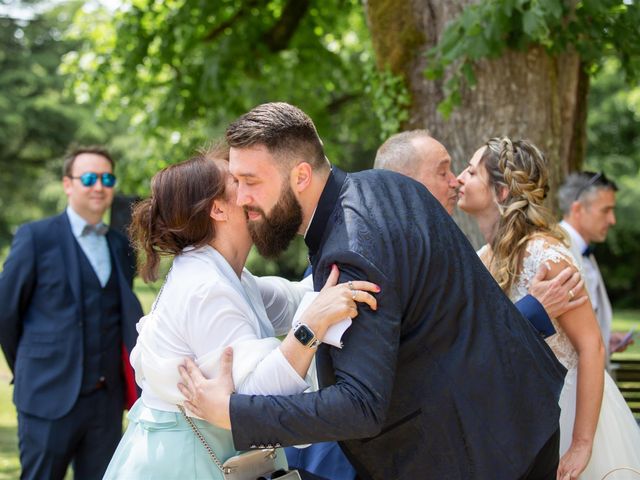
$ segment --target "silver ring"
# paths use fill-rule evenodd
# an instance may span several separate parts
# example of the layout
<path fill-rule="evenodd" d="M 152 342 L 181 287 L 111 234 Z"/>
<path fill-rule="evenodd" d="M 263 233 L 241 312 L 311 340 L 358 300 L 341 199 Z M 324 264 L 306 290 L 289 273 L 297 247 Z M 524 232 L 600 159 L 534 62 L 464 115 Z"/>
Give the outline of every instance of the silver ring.
<path fill-rule="evenodd" d="M 354 290 L 354 288 L 353 284 L 351 280 L 350 280 L 347 282 L 350 289 L 353 290 Z"/>
<path fill-rule="evenodd" d="M 352 299 L 355 301 L 358 291 L 356 290 L 352 290 Z"/>
<path fill-rule="evenodd" d="M 572 299 L 573 301 L 574 296 L 575 296 L 573 291 L 571 288 L 568 292 L 570 302 Z"/>

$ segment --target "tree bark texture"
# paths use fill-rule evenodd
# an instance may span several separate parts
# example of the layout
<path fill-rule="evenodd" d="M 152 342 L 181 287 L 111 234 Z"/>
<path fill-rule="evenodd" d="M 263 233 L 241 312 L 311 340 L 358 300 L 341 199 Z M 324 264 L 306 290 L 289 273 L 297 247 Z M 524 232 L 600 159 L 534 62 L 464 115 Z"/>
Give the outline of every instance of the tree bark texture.
<path fill-rule="evenodd" d="M 568 172 L 579 167 L 583 158 L 586 139 L 586 97 L 588 90 L 588 77 L 582 70 L 579 56 L 571 51 L 554 57 L 549 55 L 541 48 L 533 48 L 525 52 L 507 50 L 500 58 L 480 61 L 474 69 L 477 81 L 474 87 L 465 87 L 461 102 L 446 121 L 437 110 L 437 105 L 445 96 L 443 88 L 447 78 L 435 81 L 428 81 L 423 74 L 426 64 L 425 52 L 436 45 L 448 23 L 455 18 L 464 8 L 478 0 L 366 0 L 365 5 L 378 68 L 390 68 L 392 72 L 405 78 L 412 100 L 409 119 L 402 129 L 426 129 L 449 150 L 455 173 L 462 171 L 473 153 L 491 137 L 507 135 L 515 139 L 529 139 L 543 150 L 550 162 L 550 185 L 549 206 L 555 209 L 557 187 Z M 455 219 L 476 247 L 483 242 L 475 222 L 462 212 L 456 212 Z"/>

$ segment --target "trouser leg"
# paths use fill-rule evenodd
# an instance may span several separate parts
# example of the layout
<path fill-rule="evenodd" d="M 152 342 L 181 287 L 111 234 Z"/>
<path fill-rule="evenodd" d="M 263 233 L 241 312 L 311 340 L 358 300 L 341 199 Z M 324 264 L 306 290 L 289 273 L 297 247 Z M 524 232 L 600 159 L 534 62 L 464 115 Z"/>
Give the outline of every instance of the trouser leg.
<path fill-rule="evenodd" d="M 82 419 L 84 426 L 82 437 L 77 446 L 73 462 L 74 478 L 92 480 L 101 480 L 121 438 L 122 430 L 123 396 L 121 390 L 113 391 L 106 388 L 82 397 L 79 402 L 79 415 Z"/>
<path fill-rule="evenodd" d="M 522 478 L 522 480 L 555 480 L 559 462 L 559 450 L 560 432 L 558 428 L 538 453 L 526 474 Z"/>
<path fill-rule="evenodd" d="M 44 479 L 63 480 L 72 457 L 73 450 L 70 445 L 73 441 L 73 432 L 63 430 L 57 435 L 61 423 L 65 423 L 63 419 L 53 420 L 42 419 L 18 412 L 18 432 L 21 472 L 20 478 L 24 480 L 39 480 Z"/>

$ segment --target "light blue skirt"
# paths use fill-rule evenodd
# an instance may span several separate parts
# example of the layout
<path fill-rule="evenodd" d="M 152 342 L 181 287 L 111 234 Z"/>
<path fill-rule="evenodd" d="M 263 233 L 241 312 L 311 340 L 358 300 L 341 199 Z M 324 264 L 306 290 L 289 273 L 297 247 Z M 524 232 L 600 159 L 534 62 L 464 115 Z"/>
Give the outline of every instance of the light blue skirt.
<path fill-rule="evenodd" d="M 180 412 L 170 412 L 147 408 L 139 398 L 128 414 L 128 427 L 118 446 L 103 478 L 108 480 L 185 479 L 204 479 L 223 480 L 223 475 Z M 204 421 L 193 418 L 194 422 L 221 462 L 240 452 L 234 449 L 231 432 L 215 427 Z M 280 468 L 287 469 L 286 458 L 283 451 L 278 449 L 278 463 Z"/>

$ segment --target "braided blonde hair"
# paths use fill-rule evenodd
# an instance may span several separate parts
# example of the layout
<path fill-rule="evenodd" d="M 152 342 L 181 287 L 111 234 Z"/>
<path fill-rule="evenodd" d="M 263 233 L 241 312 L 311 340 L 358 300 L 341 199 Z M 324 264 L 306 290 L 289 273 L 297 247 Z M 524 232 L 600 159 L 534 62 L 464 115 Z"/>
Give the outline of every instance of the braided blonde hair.
<path fill-rule="evenodd" d="M 489 266 L 490 271 L 504 292 L 508 294 L 518 274 L 527 243 L 534 235 L 545 234 L 562 241 L 566 238 L 557 225 L 549 209 L 542 204 L 548 192 L 548 168 L 546 158 L 536 146 L 525 140 L 512 141 L 507 137 L 490 139 L 487 143 L 479 163 L 484 165 L 488 174 L 490 186 L 494 189 L 501 215 L 494 238 L 491 242 L 492 256 Z"/>

